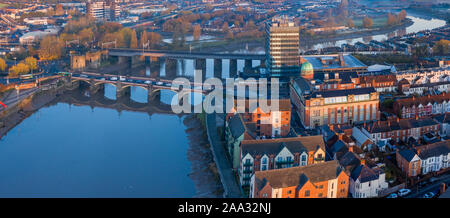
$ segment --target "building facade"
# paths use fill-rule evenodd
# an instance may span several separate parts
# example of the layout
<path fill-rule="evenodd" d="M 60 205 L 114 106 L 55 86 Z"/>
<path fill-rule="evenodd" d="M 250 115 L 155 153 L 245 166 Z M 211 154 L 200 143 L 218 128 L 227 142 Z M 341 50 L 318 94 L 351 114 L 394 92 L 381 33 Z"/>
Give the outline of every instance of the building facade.
<path fill-rule="evenodd" d="M 364 88 L 341 90 L 330 90 L 313 92 L 312 94 L 308 94 L 302 91 L 299 84 L 295 80 L 291 82 L 291 100 L 300 119 L 304 127 L 309 129 L 330 124 L 349 124 L 365 122 L 379 119 L 379 114 L 378 110 L 379 106 L 379 93 L 373 88 Z"/>
<path fill-rule="evenodd" d="M 427 133 L 437 133 L 440 128 L 440 124 L 431 118 L 427 117 L 425 118 L 421 118 L 401 119 L 386 121 L 379 121 L 365 124 L 360 127 L 356 127 L 352 130 L 355 136 L 359 131 L 366 136 L 372 141 L 376 143 L 383 141 L 388 142 L 392 140 L 397 143 L 401 142 L 399 141 L 407 142 L 409 137 L 413 138 L 417 141 Z"/>
<path fill-rule="evenodd" d="M 423 117 L 450 112 L 450 93 L 444 93 L 437 95 L 430 95 L 419 97 L 412 96 L 411 98 L 401 99 L 396 100 L 393 105 L 394 113 L 401 118 L 412 118 L 417 116 L 419 117 Z"/>
<path fill-rule="evenodd" d="M 348 196 L 349 176 L 339 164 L 336 160 L 307 166 L 294 167 L 290 168 L 264 171 L 258 171 L 252 176 L 250 188 L 250 197 L 253 198 L 345 198 Z"/>
<path fill-rule="evenodd" d="M 299 44 L 299 28 L 290 18 L 284 17 L 280 17 L 278 18 L 274 18 L 270 21 L 266 23 L 266 40 L 265 44 L 266 56 L 266 65 L 269 72 L 272 76 L 278 76 L 276 77 L 298 75 L 300 67 Z"/>
<path fill-rule="evenodd" d="M 325 144 L 321 135 L 316 136 L 294 137 L 273 139 L 255 140 L 243 140 L 240 145 L 241 149 L 239 173 L 240 177 L 241 185 L 245 186 L 249 185 L 249 180 L 256 171 L 261 171 L 299 166 L 303 166 L 320 163 L 325 161 Z"/>

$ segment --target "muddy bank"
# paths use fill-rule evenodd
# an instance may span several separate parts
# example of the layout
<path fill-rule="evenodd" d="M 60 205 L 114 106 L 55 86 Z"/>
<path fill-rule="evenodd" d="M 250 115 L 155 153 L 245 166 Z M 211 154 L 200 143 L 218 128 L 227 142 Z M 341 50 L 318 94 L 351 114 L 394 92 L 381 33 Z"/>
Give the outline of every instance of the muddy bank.
<path fill-rule="evenodd" d="M 218 198 L 223 196 L 223 187 L 220 181 L 219 175 L 211 152 L 206 134 L 200 120 L 193 114 L 191 114 L 186 116 L 183 122 L 187 128 L 186 131 L 189 142 L 189 147 L 187 153 L 187 157 L 192 165 L 192 172 L 188 175 L 193 181 L 195 185 L 196 193 L 195 197 Z"/>
<path fill-rule="evenodd" d="M 51 102 L 55 99 L 57 95 L 61 93 L 61 91 L 54 89 L 56 90 L 39 91 L 25 99 L 17 105 L 11 108 L 4 112 L 0 117 L 0 139 L 8 133 L 12 129 L 19 124 L 28 117 L 32 115 L 33 113 Z"/>

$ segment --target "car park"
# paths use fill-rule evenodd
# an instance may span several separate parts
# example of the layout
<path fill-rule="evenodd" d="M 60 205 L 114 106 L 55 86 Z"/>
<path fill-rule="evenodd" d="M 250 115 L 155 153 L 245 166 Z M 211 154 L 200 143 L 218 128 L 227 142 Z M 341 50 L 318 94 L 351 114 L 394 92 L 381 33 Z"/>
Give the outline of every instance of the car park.
<path fill-rule="evenodd" d="M 402 197 L 407 195 L 412 192 L 411 191 L 410 189 L 400 189 L 398 192 L 398 196 L 401 196 Z"/>

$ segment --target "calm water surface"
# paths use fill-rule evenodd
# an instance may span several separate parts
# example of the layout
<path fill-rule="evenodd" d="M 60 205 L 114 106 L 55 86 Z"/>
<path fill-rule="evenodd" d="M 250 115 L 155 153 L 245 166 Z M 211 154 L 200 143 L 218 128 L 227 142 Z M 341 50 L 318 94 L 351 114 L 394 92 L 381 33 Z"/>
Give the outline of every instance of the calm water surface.
<path fill-rule="evenodd" d="M 191 164 L 188 160 L 186 154 L 188 147 L 188 142 L 183 119 L 173 115 L 154 114 L 150 117 L 145 113 L 123 111 L 120 113 L 114 109 L 96 108 L 92 109 L 88 106 L 75 106 L 62 103 L 57 104 L 41 109 L 25 120 L 7 134 L 0 142 L 0 197 L 191 197 L 195 195 L 194 182 L 187 176 L 191 171 Z M 145 97 L 146 92 L 138 90 L 132 93 L 131 98 L 138 100 Z M 110 92 L 116 92 L 105 90 L 106 96 Z"/>

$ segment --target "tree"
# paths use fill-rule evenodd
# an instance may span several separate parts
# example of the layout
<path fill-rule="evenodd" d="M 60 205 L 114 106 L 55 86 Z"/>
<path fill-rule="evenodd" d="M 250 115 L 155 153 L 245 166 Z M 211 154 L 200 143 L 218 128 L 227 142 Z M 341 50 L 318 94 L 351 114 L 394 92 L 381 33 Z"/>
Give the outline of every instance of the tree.
<path fill-rule="evenodd" d="M 144 46 L 144 44 L 147 44 L 149 40 L 148 39 L 148 33 L 144 30 L 143 32 L 142 30 L 140 37 L 140 41 L 139 46 L 145 47 Z"/>
<path fill-rule="evenodd" d="M 33 57 L 27 57 L 24 61 L 24 62 L 28 67 L 31 70 L 36 70 L 37 68 L 37 59 Z"/>
<path fill-rule="evenodd" d="M 56 7 L 55 11 L 55 15 L 60 16 L 64 14 L 64 10 L 62 5 L 60 4 L 59 3 Z"/>
<path fill-rule="evenodd" d="M 389 26 L 397 24 L 399 19 L 398 18 L 396 15 L 389 13 L 388 12 L 387 18 L 388 16 L 387 21 L 387 25 Z"/>
<path fill-rule="evenodd" d="M 405 10 L 402 10 L 398 15 L 399 22 L 400 21 L 404 21 L 402 20 L 406 19 L 407 14 Z"/>
<path fill-rule="evenodd" d="M 363 27 L 366 28 L 371 28 L 373 24 L 373 20 L 370 18 L 366 16 L 365 18 L 364 16 L 363 23 Z"/>
<path fill-rule="evenodd" d="M 58 59 L 63 55 L 64 47 L 64 42 L 57 37 L 55 36 L 45 36 L 40 42 L 40 47 L 38 51 L 39 58 L 42 60 L 53 60 Z"/>
<path fill-rule="evenodd" d="M 9 70 L 10 71 L 9 76 L 13 77 L 16 76 L 23 74 L 25 74 L 29 72 L 30 70 L 28 66 L 24 63 L 20 62 L 22 63 L 20 63 L 16 65 L 11 67 Z"/>
<path fill-rule="evenodd" d="M 224 22 L 222 26 L 222 32 L 227 33 L 229 30 L 229 26 L 228 22 Z"/>
<path fill-rule="evenodd" d="M 195 41 L 196 39 L 196 41 L 200 39 L 201 35 L 201 29 L 200 24 L 199 26 L 198 24 L 194 26 L 193 35 Z"/>
<path fill-rule="evenodd" d="M 0 71 L 4 72 L 6 70 L 7 66 L 7 65 L 4 59 L 2 58 L 0 58 Z"/>
<path fill-rule="evenodd" d="M 353 21 L 350 17 L 347 21 L 347 27 L 351 28 L 355 28 L 353 27 L 355 26 Z"/>
<path fill-rule="evenodd" d="M 137 35 L 135 30 L 134 30 L 131 32 L 130 45 L 129 47 L 133 49 L 134 49 L 138 48 L 138 44 Z"/>
<path fill-rule="evenodd" d="M 447 55 L 450 51 L 450 42 L 449 40 L 441 39 L 440 41 L 436 42 L 436 43 L 433 47 L 433 54 L 438 55 Z"/>

